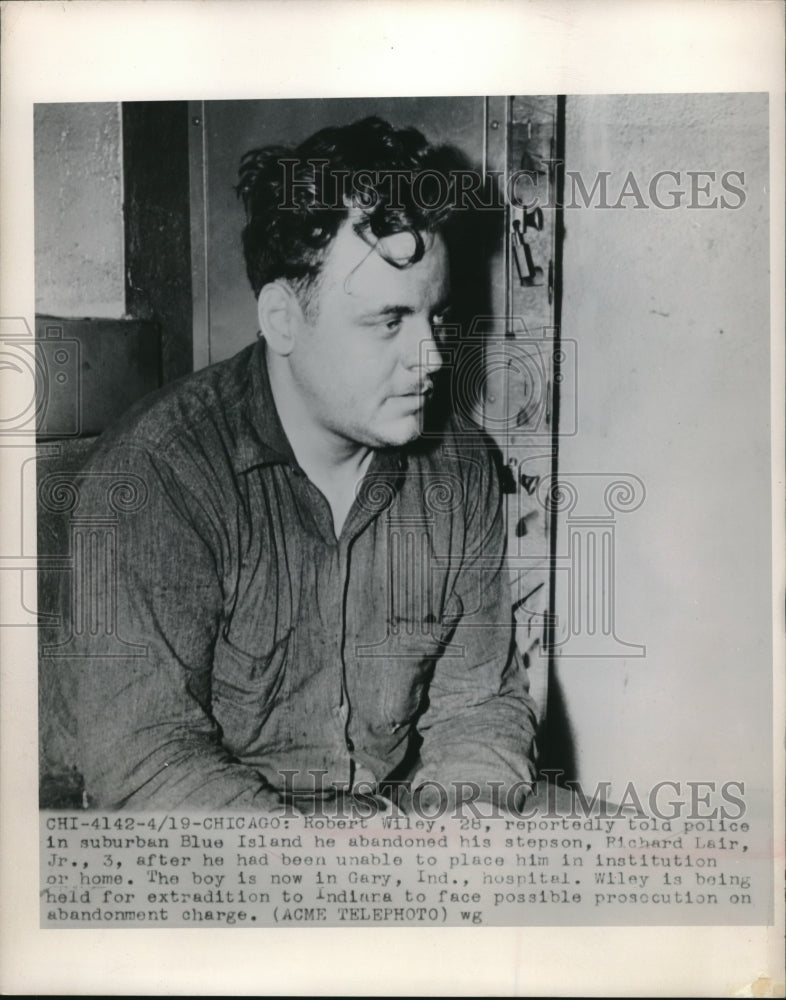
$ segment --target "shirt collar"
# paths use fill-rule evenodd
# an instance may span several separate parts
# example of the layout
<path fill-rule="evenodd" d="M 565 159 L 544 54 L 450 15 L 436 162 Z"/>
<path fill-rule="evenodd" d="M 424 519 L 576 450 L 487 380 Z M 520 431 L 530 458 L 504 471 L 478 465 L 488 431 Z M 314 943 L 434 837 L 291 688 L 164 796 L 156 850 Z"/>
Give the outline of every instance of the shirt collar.
<path fill-rule="evenodd" d="M 241 395 L 240 424 L 238 440 L 233 463 L 236 472 L 243 473 L 256 466 L 270 464 L 287 464 L 298 467 L 294 452 L 281 424 L 272 394 L 268 373 L 264 338 L 260 338 L 248 351 L 248 377 Z"/>

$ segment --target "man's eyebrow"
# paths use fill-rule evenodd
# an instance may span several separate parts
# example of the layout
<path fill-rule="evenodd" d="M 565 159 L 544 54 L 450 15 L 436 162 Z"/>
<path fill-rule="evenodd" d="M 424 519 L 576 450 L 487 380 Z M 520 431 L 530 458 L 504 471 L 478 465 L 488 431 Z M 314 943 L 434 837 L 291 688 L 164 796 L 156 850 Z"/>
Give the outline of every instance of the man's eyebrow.
<path fill-rule="evenodd" d="M 401 317 L 414 314 L 415 310 L 410 306 L 390 304 L 365 311 L 360 314 L 361 319 L 375 318 L 388 316 Z"/>
<path fill-rule="evenodd" d="M 387 305 L 377 310 L 378 313 L 384 315 L 394 314 L 399 315 L 410 315 L 415 312 L 414 308 L 410 306 L 400 305 Z"/>
<path fill-rule="evenodd" d="M 389 304 L 362 313 L 362 318 L 384 316 L 405 316 L 412 315 L 417 311 L 411 306 L 403 305 Z M 450 299 L 445 299 L 440 301 L 432 307 L 430 311 L 432 315 L 437 315 L 444 312 L 450 308 Z"/>

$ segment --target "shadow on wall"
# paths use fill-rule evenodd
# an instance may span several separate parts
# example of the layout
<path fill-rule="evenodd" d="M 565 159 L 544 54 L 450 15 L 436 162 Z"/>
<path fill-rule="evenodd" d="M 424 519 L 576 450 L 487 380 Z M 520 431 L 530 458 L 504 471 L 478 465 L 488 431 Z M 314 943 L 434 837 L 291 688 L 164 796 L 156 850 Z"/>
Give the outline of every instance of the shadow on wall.
<path fill-rule="evenodd" d="M 538 767 L 540 776 L 548 774 L 549 779 L 559 785 L 578 780 L 578 772 L 575 743 L 575 735 L 571 726 L 561 683 L 554 670 L 550 669 L 549 673 L 547 711 L 538 739 L 539 752 Z"/>

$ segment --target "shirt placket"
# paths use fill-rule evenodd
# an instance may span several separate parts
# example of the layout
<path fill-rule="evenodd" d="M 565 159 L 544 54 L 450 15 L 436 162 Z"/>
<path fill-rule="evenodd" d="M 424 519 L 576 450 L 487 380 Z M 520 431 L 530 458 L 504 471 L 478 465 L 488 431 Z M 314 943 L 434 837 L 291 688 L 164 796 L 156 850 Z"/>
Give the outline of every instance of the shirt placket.
<path fill-rule="evenodd" d="M 305 488 L 313 513 L 315 524 L 324 546 L 326 558 L 330 560 L 329 583 L 329 621 L 335 624 L 331 638 L 336 657 L 331 657 L 337 672 L 330 668 L 326 670 L 326 696 L 335 725 L 335 759 L 327 779 L 329 788 L 351 790 L 355 774 L 354 743 L 349 732 L 352 707 L 349 697 L 346 673 L 345 653 L 348 577 L 348 543 L 343 539 L 336 540 L 329 504 L 318 488 L 300 473 L 298 477 L 305 481 Z M 325 650 L 315 650 L 315 656 L 324 655 Z"/>
<path fill-rule="evenodd" d="M 355 745 L 350 732 L 352 709 L 349 696 L 349 689 L 347 677 L 346 648 L 347 620 L 347 599 L 349 576 L 349 545 L 342 539 L 336 545 L 336 556 L 339 585 L 339 632 L 338 643 L 340 680 L 338 713 L 347 761 L 347 789 L 351 790 L 355 782 L 356 763 L 354 755 Z"/>
<path fill-rule="evenodd" d="M 336 758 L 328 780 L 331 787 L 346 789 L 349 793 L 360 781 L 367 788 L 367 783 L 375 783 L 374 775 L 356 758 L 356 741 L 353 735 L 353 706 L 350 694 L 351 686 L 348 674 L 349 665 L 346 650 L 350 610 L 348 603 L 352 552 L 357 539 L 381 511 L 367 505 L 355 503 L 349 513 L 340 538 L 336 539 L 329 504 L 320 490 L 300 472 L 299 477 L 307 480 L 306 487 L 316 527 L 331 561 L 330 582 L 330 620 L 335 622 L 334 644 L 338 677 L 331 670 L 326 672 L 327 687 L 335 695 L 328 695 L 332 703 L 330 710 L 336 726 Z M 397 460 L 392 467 L 371 467 L 376 472 L 372 482 L 383 476 L 389 488 L 388 496 L 392 498 L 403 464 Z"/>
<path fill-rule="evenodd" d="M 406 465 L 404 457 L 377 456 L 360 488 L 357 499 L 350 510 L 338 544 L 341 586 L 341 626 L 342 632 L 340 652 L 341 676 L 341 697 L 339 713 L 343 727 L 344 741 L 349 758 L 350 790 L 362 786 L 361 790 L 366 794 L 376 783 L 376 777 L 357 755 L 356 751 L 362 751 L 364 747 L 356 747 L 352 734 L 353 707 L 349 694 L 351 687 L 347 672 L 355 663 L 347 657 L 346 643 L 348 634 L 355 634 L 358 609 L 349 608 L 350 581 L 352 555 L 363 534 L 371 529 L 372 524 L 391 503 L 401 481 L 400 477 Z"/>

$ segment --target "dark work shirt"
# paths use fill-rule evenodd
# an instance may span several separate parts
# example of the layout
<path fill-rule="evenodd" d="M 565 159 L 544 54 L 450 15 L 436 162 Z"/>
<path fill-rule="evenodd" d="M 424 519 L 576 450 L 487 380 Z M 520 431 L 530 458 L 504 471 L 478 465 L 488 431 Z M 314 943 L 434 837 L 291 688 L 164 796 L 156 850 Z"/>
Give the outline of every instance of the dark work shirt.
<path fill-rule="evenodd" d="M 194 374 L 142 402 L 98 441 L 79 486 L 78 514 L 98 519 L 75 545 L 67 634 L 49 654 L 58 680 L 60 713 L 70 733 L 72 762 L 83 776 L 91 806 L 139 808 L 268 808 L 286 783 L 296 791 L 310 791 L 317 770 L 324 786 L 380 782 L 406 763 L 419 743 L 414 785 L 426 780 L 514 783 L 530 781 L 535 716 L 524 671 L 513 646 L 508 575 L 503 565 L 504 534 L 498 481 L 485 439 L 477 429 L 455 425 L 410 447 L 376 452 L 338 539 L 326 498 L 300 469 L 275 412 L 261 341 L 231 359 Z"/>

